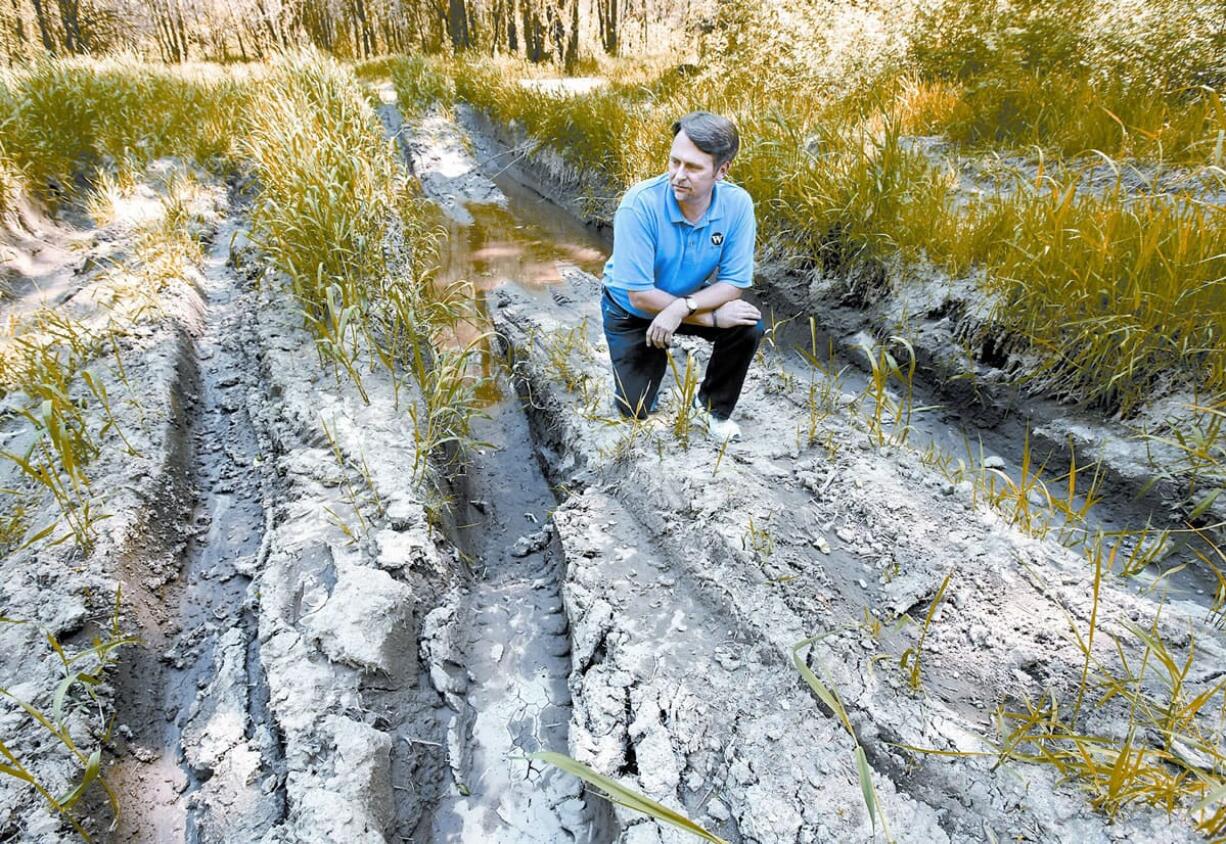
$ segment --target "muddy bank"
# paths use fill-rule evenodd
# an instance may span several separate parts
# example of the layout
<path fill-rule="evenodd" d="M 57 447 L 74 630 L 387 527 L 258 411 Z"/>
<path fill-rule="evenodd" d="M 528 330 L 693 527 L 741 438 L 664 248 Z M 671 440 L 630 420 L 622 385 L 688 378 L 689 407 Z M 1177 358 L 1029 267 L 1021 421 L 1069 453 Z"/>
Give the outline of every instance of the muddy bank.
<path fill-rule="evenodd" d="M 686 576 L 670 550 L 661 549 L 656 533 L 602 488 L 590 487 L 570 498 L 555 516 L 569 562 L 565 594 L 576 641 L 570 680 L 576 703 L 570 736 L 573 756 L 698 820 L 728 841 L 876 841 L 864 806 L 853 759 L 853 744 L 836 720 L 827 717 L 779 651 Z M 896 829 L 909 829 L 907 841 L 948 842 L 937 812 L 878 779 L 880 803 Z M 687 841 L 691 838 L 659 826 L 641 814 L 619 808 L 623 842 Z M 799 752 L 780 753 L 784 742 Z"/>
<path fill-rule="evenodd" d="M 704 619 L 719 618 L 728 624 L 722 660 L 745 665 L 744 686 L 769 688 L 765 677 L 786 676 L 802 698 L 805 688 L 788 663 L 791 647 L 806 636 L 828 633 L 811 655 L 844 699 L 871 762 L 888 808 L 909 821 L 894 825 L 900 840 L 982 841 L 985 827 L 1001 838 L 1021 835 L 1039 840 L 1110 841 L 1120 835 L 1166 841 L 1197 840 L 1189 826 L 1148 808 L 1128 806 L 1113 825 L 1089 807 L 1082 792 L 1043 766 L 1006 765 L 992 771 L 993 758 L 929 758 L 900 750 L 898 745 L 990 753 L 998 740 L 987 718 L 998 702 L 1039 699 L 1049 687 L 1063 700 L 1075 694 L 1083 656 L 1069 638 L 1069 622 L 1084 631 L 1089 623 L 1093 575 L 1082 558 L 1052 540 L 1038 541 L 1011 529 L 998 514 L 972 504 L 965 490 L 945 491 L 944 480 L 907 449 L 868 448 L 862 422 L 837 392 L 821 407 L 814 438 L 808 396 L 780 373 L 786 362 L 767 357 L 753 371 L 738 413 L 748 438 L 722 450 L 694 429 L 687 447 L 669 427 L 678 408 L 666 407 L 663 423 L 640 429 L 606 423 L 611 393 L 596 311 L 596 279 L 571 272 L 565 306 L 543 307 L 505 287 L 494 294 L 493 318 L 509 345 L 523 394 L 530 398 L 537 434 L 558 481 L 611 497 L 641 526 L 608 553 L 629 558 L 652 541 L 664 566 L 621 562 L 620 584 L 641 583 L 658 604 L 628 601 L 590 612 L 574 607 L 575 640 L 576 652 L 572 689 L 582 689 L 592 665 L 655 633 L 626 658 L 689 652 L 686 617 L 692 615 L 711 662 L 720 663 Z M 575 737 L 586 728 L 607 739 L 586 745 L 572 737 L 577 758 L 613 770 L 675 806 L 693 808 L 715 769 L 706 766 L 690 781 L 654 780 L 657 769 L 625 762 L 659 750 L 634 744 L 669 708 L 630 692 L 634 674 L 624 673 L 611 682 L 621 690 L 577 694 Z M 752 812 L 763 803 L 752 787 L 764 775 L 727 757 L 728 775 L 711 790 L 720 807 L 706 817 L 735 840 L 821 840 L 817 824 L 827 824 L 836 840 L 869 840 L 864 807 L 851 805 L 839 821 L 805 815 L 812 799 L 775 784 L 786 825 L 764 835 Z M 1211 689 L 1225 643 L 1196 603 L 1165 602 L 1158 628 L 1170 642 L 1197 642 L 1196 688 Z M 1125 623 L 1150 623 L 1162 598 L 1105 582 L 1096 623 L 1119 638 L 1133 660 L 1141 654 Z M 893 629 L 902 615 L 921 620 L 947 574 L 950 586 L 924 642 L 920 691 L 914 692 L 898 660 L 917 643 L 918 623 Z M 694 752 L 678 719 L 660 734 L 681 773 Z M 836 754 L 829 738 L 805 751 L 826 754 L 849 788 L 849 743 Z M 1127 710 L 1107 705 L 1094 719 L 1109 736 L 1127 728 Z M 693 729 L 717 731 L 725 712 L 713 707 Z M 580 720 L 603 692 L 602 722 L 593 727 Z M 781 705 L 761 715 L 764 732 L 783 717 Z M 681 351 L 704 363 L 703 343 L 686 343 Z M 588 516 L 615 534 L 617 519 Z M 593 587 L 580 578 L 575 595 Z M 798 770 L 790 787 L 808 781 Z M 942 833 L 923 827 L 928 817 Z"/>
<path fill-rule="evenodd" d="M 194 269 L 151 286 L 135 247 L 142 223 L 159 214 L 179 164 L 158 161 L 150 170 L 150 181 L 126 202 L 149 213 L 131 215 L 121 202 L 114 223 L 96 228 L 85 218 L 41 222 L 39 232 L 48 239 L 32 274 L 26 264 L 17 270 L 25 282 L 11 306 L 25 337 L 36 337 L 46 318 L 39 309 L 50 304 L 79 337 L 107 337 L 105 351 L 86 363 L 108 398 L 106 405 L 77 381 L 74 386 L 86 429 L 96 432 L 98 452 L 86 468 L 92 512 L 107 518 L 97 522 L 94 546 L 87 556 L 70 540 L 53 543 L 67 531 L 63 523 L 50 535 L 6 556 L 0 564 L 0 607 L 25 623 L 0 625 L 5 654 L 0 684 L 16 697 L 48 712 L 63 672 L 47 646 L 46 634 L 55 636 L 71 654 L 81 653 L 96 635 L 109 640 L 118 589 L 124 589 L 118 619 L 121 632 L 142 632 L 144 642 L 124 646 L 115 653 L 122 665 L 154 666 L 175 614 L 163 597 L 176 594 L 182 551 L 195 532 L 186 517 L 194 502 L 189 415 L 200 377 L 192 344 L 203 328 L 202 275 Z M 0 729 L 9 748 L 55 793 L 69 793 L 83 767 L 6 701 Z M 0 777 L 1 806 L 0 830 L 28 841 L 57 841 L 70 833 L 42 803 L 18 799 L 18 782 Z M 66 696 L 67 729 L 81 748 L 98 748 L 105 717 L 125 696 L 122 674 L 96 687 L 97 701 L 88 700 L 79 684 Z M 46 490 L 31 488 L 7 460 L 2 467 L 14 514 L 24 508 L 25 526 L 31 536 L 60 517 L 60 510 Z M 199 184 L 187 200 L 192 236 L 207 242 L 216 231 L 226 206 L 226 188 L 198 173 Z M 16 414 L 31 398 L 16 390 L 4 398 L 5 450 L 19 455 L 30 447 L 30 425 Z M 138 751 L 135 731 L 121 719 L 114 726 L 115 749 Z M 89 826 L 97 833 L 110 819 L 101 794 L 94 794 L 99 809 Z M 95 657 L 84 657 L 76 670 L 99 670 Z"/>
<path fill-rule="evenodd" d="M 764 244 L 760 250 L 758 297 L 790 324 L 782 333 L 801 346 L 810 345 L 809 316 L 815 317 L 819 350 L 833 344 L 843 362 L 867 371 L 869 363 L 861 344 L 876 348 L 876 339 L 900 333 L 913 343 L 918 364 L 916 405 L 944 405 L 943 419 L 964 429 L 972 440 L 999 431 L 991 452 L 1005 458 L 1014 471 L 1023 462 L 1022 443 L 1029 430 L 1032 464 L 1045 466 L 1048 477 L 1059 477 L 1075 461 L 1080 468 L 1098 462 L 1103 468 L 1103 492 L 1128 504 L 1143 525 L 1148 514 L 1157 527 L 1185 528 L 1183 517 L 1226 479 L 1210 470 L 1194 480 L 1186 455 L 1175 446 L 1139 436 L 1143 429 L 1166 437 L 1170 424 L 1188 424 L 1193 396 L 1177 392 L 1154 402 L 1131 420 L 1112 419 L 1053 400 L 1028 376 L 1039 364 L 1020 344 L 992 329 L 990 298 L 970 279 L 955 280 L 931 268 L 903 268 L 900 263 L 874 264 L 847 272 L 826 271 L 778 244 Z M 608 231 L 621 191 L 600 182 L 590 171 L 580 171 L 515 127 L 500 125 L 481 112 L 461 103 L 456 116 L 471 136 L 481 159 L 517 178 L 584 220 Z M 1219 495 L 1197 521 L 1204 526 L 1226 522 L 1226 495 Z"/>
<path fill-rule="evenodd" d="M 559 154 L 547 148 L 515 126 L 505 126 L 491 119 L 484 112 L 459 102 L 456 106 L 456 120 L 471 140 L 483 169 L 488 174 L 505 174 L 530 187 L 582 220 L 602 229 L 611 229 L 613 216 L 622 192 L 606 184 L 591 172 L 574 167 Z"/>
<path fill-rule="evenodd" d="M 74 648 L 107 625 L 117 588 L 124 587 L 119 626 L 141 640 L 120 650 L 112 681 L 99 687 L 98 712 L 116 715 L 102 768 L 120 803 L 117 828 L 102 792 L 93 788 L 77 809 L 99 841 L 388 841 L 421 836 L 449 778 L 444 744 L 450 716 L 430 641 L 447 628 L 429 613 L 454 598 L 467 575 L 431 513 L 441 510 L 427 465 L 420 463 L 409 407 L 420 398 L 411 382 L 365 373 L 366 403 L 350 381 L 323 367 L 288 287 L 247 239 L 244 181 L 228 187 L 199 173 L 191 230 L 202 251 L 159 281 L 154 300 L 134 255 L 163 181 L 137 188 L 129 221 L 96 230 L 59 225 L 88 248 L 26 286 L 57 289 L 57 311 L 100 324 L 135 311 L 130 327 L 117 335 L 122 370 L 103 356 L 90 363 L 107 388 L 115 418 L 104 439 L 89 471 L 97 486 L 92 504 L 107 515 L 90 556 L 44 543 L 6 557 L 0 605 L 31 624 L 0 624 L 6 654 L 0 686 L 48 711 L 59 674 L 43 633 L 47 631 Z M 7 705 L 0 710 L 5 741 L 55 793 L 68 793 L 81 769 Z M 4 776 L 0 831 L 24 841 L 69 841 L 71 830 Z M 82 748 L 97 745 L 96 725 L 77 688 L 67 724 Z M 17 396 L 8 396 L 8 449 L 23 449 Z M 27 517 L 38 526 L 56 515 L 46 500 Z M 388 243 L 389 261 L 402 244 Z"/>

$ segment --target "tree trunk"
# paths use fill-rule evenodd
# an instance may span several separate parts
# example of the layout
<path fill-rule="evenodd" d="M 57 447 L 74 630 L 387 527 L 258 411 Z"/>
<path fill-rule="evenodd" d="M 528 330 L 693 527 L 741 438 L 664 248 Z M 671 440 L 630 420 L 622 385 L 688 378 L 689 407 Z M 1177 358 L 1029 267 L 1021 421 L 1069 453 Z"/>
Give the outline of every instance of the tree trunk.
<path fill-rule="evenodd" d="M 558 5 L 550 5 L 548 9 L 547 35 L 551 45 L 550 56 L 555 62 L 563 60 L 566 36 L 562 18 L 562 11 L 558 6 L 566 0 L 557 0 Z"/>
<path fill-rule="evenodd" d="M 518 10 L 516 7 L 517 0 L 509 0 L 507 19 L 507 42 L 509 51 L 513 55 L 517 54 L 519 50 L 517 26 L 517 18 Z"/>
<path fill-rule="evenodd" d="M 11 0 L 14 14 L 14 31 L 15 39 L 20 51 L 24 56 L 26 49 L 25 45 L 27 40 L 19 2 L 19 0 Z M 15 54 L 19 50 L 13 50 Z M 16 56 L 10 56 L 11 60 Z"/>
<path fill-rule="evenodd" d="M 41 40 L 46 51 L 53 55 L 57 53 L 54 41 L 51 36 L 45 12 L 42 4 L 42 0 L 32 0 L 33 5 L 35 12 Z"/>
<path fill-rule="evenodd" d="M 362 58 L 369 58 L 374 52 L 374 41 L 368 19 L 364 0 L 352 0 L 351 6 L 354 24 L 355 44 L 355 58 L 360 54 Z"/>
<path fill-rule="evenodd" d="M 471 40 L 468 11 L 464 0 L 448 0 L 448 9 L 447 18 L 448 34 L 451 40 L 453 48 L 457 51 L 466 50 L 471 46 Z"/>
<path fill-rule="evenodd" d="M 570 0 L 571 12 L 569 29 L 567 36 L 564 57 L 564 69 L 567 74 L 573 74 L 577 65 L 579 49 L 579 28 L 580 24 L 579 9 L 579 0 Z"/>
<path fill-rule="evenodd" d="M 617 56 L 619 47 L 619 16 L 618 0 L 595 0 L 597 11 L 601 44 L 607 55 Z"/>
<path fill-rule="evenodd" d="M 86 52 L 86 46 L 83 41 L 81 35 L 79 16 L 79 0 L 58 0 L 62 27 L 64 32 L 64 44 L 69 53 L 79 55 Z"/>
<path fill-rule="evenodd" d="M 189 42 L 186 33 L 186 29 L 183 16 L 183 12 L 181 0 L 177 0 L 176 5 L 177 29 L 180 47 L 180 61 L 187 61 L 189 57 Z"/>
<path fill-rule="evenodd" d="M 491 34 L 490 45 L 491 53 L 496 55 L 501 52 L 503 39 L 505 31 L 504 16 L 504 4 L 503 0 L 494 0 L 491 15 Z"/>
<path fill-rule="evenodd" d="M 544 60 L 545 34 L 544 27 L 536 10 L 533 6 L 532 0 L 521 0 L 523 13 L 523 35 L 525 56 L 530 62 L 538 63 Z"/>

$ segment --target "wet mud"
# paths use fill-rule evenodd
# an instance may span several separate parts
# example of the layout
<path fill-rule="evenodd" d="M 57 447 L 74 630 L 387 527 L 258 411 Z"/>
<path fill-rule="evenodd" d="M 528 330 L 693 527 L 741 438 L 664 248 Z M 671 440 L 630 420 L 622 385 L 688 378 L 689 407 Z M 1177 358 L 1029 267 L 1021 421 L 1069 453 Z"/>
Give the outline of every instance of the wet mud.
<path fill-rule="evenodd" d="M 115 678 L 116 731 L 108 771 L 123 808 L 109 841 L 573 842 L 643 844 L 689 841 L 685 835 L 606 801 L 574 779 L 527 757 L 540 749 L 564 753 L 692 817 L 730 842 L 881 841 L 881 819 L 867 813 L 854 751 L 858 740 L 895 841 L 915 842 L 1147 840 L 1159 844 L 1199 840 L 1183 818 L 1140 804 L 1125 805 L 1113 825 L 1050 767 L 996 762 L 993 710 L 999 703 L 1074 696 L 1084 656 L 1071 632 L 1099 624 L 1098 659 L 1140 653 L 1129 626 L 1141 622 L 1198 657 L 1184 679 L 1192 695 L 1218 683 L 1226 642 L 1208 615 L 1207 584 L 1190 576 L 1102 583 L 1101 607 L 1092 606 L 1093 574 L 1079 551 L 1024 532 L 919 458 L 933 444 L 956 453 L 971 439 L 1007 473 L 1019 462 L 1016 423 L 978 428 L 964 407 L 919 414 L 908 442 L 884 442 L 865 427 L 867 379 L 852 367 L 848 327 L 781 322 L 753 366 L 738 413 L 746 439 L 720 444 L 687 419 L 670 380 L 662 414 L 644 427 L 615 420 L 597 297 L 609 233 L 588 225 L 612 199 L 558 161 L 504 144 L 470 111 L 403 118 L 386 84 L 377 112 L 449 231 L 436 283 L 470 281 L 482 319 L 458 343 L 485 337 L 483 414 L 462 470 L 437 487 L 423 482 L 406 407 L 416 389 L 374 372 L 365 376 L 365 396 L 323 366 L 291 298 L 249 240 L 241 190 L 218 186 L 207 247 L 138 368 L 158 424 L 150 425 L 147 462 L 116 471 L 121 516 L 109 530 L 118 567 L 77 573 L 71 589 L 48 576 L 4 584 L 13 599 L 44 591 L 42 614 L 64 636 L 81 635 L 91 611 L 73 597 L 86 579 L 100 593 L 124 581 L 128 625 L 141 631 Z M 0 829 L 37 842 L 66 840 L 56 821 L 33 810 L 0 815 Z M 856 739 L 801 679 L 799 658 L 844 701 Z M 1108 501 L 1092 528 L 1131 524 L 1146 512 Z M 1118 700 L 1096 713 L 1100 733 L 1123 736 L 1128 714 Z M 672 353 L 705 366 L 706 344 L 688 337 Z M 837 355 L 820 371 L 800 353 L 833 347 Z M 903 656 L 922 646 L 922 670 L 907 672 Z M 921 640 L 918 625 L 939 593 L 943 598 Z"/>

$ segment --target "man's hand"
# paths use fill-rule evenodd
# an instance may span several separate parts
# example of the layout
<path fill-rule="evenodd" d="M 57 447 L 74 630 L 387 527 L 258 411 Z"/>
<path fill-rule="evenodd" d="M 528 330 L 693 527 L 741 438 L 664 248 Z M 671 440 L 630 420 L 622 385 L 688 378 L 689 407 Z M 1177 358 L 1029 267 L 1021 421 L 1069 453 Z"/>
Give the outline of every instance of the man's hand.
<path fill-rule="evenodd" d="M 741 325 L 750 326 L 756 324 L 762 316 L 759 310 L 751 304 L 740 299 L 735 299 L 722 305 L 713 312 L 715 327 L 722 329 Z"/>
<path fill-rule="evenodd" d="M 673 335 L 683 318 L 689 311 L 682 299 L 677 299 L 658 313 L 646 332 L 646 344 L 650 346 L 666 349 L 670 346 Z"/>

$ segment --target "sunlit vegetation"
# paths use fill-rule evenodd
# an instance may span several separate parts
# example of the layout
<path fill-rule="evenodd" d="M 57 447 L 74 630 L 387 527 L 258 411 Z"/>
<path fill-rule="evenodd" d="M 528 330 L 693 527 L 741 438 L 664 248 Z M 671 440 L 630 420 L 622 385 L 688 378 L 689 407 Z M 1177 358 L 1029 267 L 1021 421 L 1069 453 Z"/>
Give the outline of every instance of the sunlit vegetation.
<path fill-rule="evenodd" d="M 701 67 L 634 61 L 606 63 L 610 85 L 584 96 L 568 96 L 523 83 L 542 74 L 537 68 L 508 59 L 469 59 L 450 65 L 458 97 L 529 136 L 580 172 L 596 174 L 613 194 L 662 168 L 671 120 L 690 109 L 709 108 L 737 118 L 743 146 L 731 176 L 755 196 L 762 233 L 817 268 L 848 276 L 849 293 L 869 298 L 895 261 L 976 280 L 996 303 L 987 330 L 1014 339 L 1013 346 L 1036 353 L 1040 364 L 1022 375 L 1058 395 L 1073 397 L 1128 415 L 1159 387 L 1181 382 L 1208 395 L 1226 388 L 1226 346 L 1219 328 L 1226 310 L 1226 220 L 1223 210 L 1190 187 L 1175 193 L 1135 183 L 1135 166 L 1204 165 L 1201 185 L 1221 184 L 1221 139 L 1226 129 L 1211 38 L 1162 31 L 1183 47 L 1180 64 L 1164 65 L 1165 88 L 1146 71 L 1161 55 L 1149 32 L 1145 54 L 1117 45 L 1107 72 L 1091 62 L 1106 49 L 1081 28 L 1057 44 L 1050 43 L 1051 18 L 1019 6 L 1002 18 L 984 4 L 942 7 L 932 25 L 967 28 L 963 38 L 938 49 L 925 40 L 855 89 L 822 96 L 822 68 L 792 66 L 792 86 L 784 70 L 723 56 Z M 1048 152 L 1035 168 L 1020 166 L 967 189 L 953 165 L 909 142 L 916 132 L 941 132 L 957 143 Z M 1102 189 L 1084 189 L 1084 173 L 1095 165 L 1117 176 Z M 1063 10 L 1058 21 L 1084 14 L 1083 3 Z M 980 124 L 1001 129 L 997 137 L 973 128 Z"/>
<path fill-rule="evenodd" d="M 245 96 L 242 70 L 223 72 L 212 66 L 161 67 L 129 58 L 121 59 L 42 61 L 0 76 L 0 110 L 6 118 L 0 126 L 0 144 L 11 166 L 21 171 L 32 191 L 44 198 L 66 197 L 77 191 L 77 180 L 105 161 L 122 173 L 136 171 L 158 157 L 175 156 L 204 163 L 229 152 L 235 115 L 241 112 Z"/>

